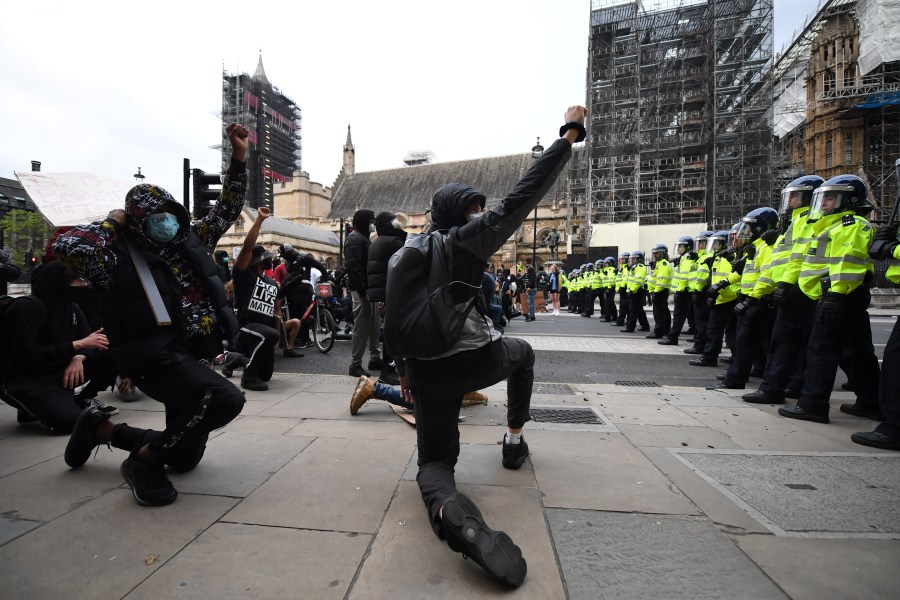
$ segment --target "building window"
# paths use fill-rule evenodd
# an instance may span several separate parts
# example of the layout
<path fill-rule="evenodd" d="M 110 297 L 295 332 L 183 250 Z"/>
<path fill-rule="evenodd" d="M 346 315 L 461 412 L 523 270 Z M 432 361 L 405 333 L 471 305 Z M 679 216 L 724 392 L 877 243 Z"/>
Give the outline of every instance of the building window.
<path fill-rule="evenodd" d="M 834 90 L 835 86 L 835 75 L 833 71 L 825 71 L 823 74 L 823 91 L 828 92 Z"/>
<path fill-rule="evenodd" d="M 844 81 L 843 85 L 846 89 L 846 87 L 855 87 L 855 69 L 853 65 L 847 65 L 844 69 Z"/>
<path fill-rule="evenodd" d="M 826 142 L 825 151 L 825 163 L 826 168 L 832 167 L 833 161 L 832 155 L 833 151 L 833 144 L 832 139 L 829 138 Z"/>
<path fill-rule="evenodd" d="M 845 156 L 844 165 L 852 165 L 853 143 L 852 134 L 846 132 L 845 137 Z"/>
<path fill-rule="evenodd" d="M 235 221 L 235 231 L 243 231 L 244 227 L 244 223 L 242 218 L 240 218 Z"/>

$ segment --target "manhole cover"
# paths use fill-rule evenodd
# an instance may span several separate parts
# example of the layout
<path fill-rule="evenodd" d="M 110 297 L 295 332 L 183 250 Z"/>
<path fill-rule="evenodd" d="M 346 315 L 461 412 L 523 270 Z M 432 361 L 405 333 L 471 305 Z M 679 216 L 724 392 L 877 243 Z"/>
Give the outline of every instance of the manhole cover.
<path fill-rule="evenodd" d="M 531 408 L 531 416 L 534 421 L 540 423 L 592 424 L 599 425 L 605 424 L 592 409 L 588 408 Z"/>
<path fill-rule="evenodd" d="M 549 394 L 569 394 L 573 392 L 572 388 L 568 384 L 550 383 L 536 383 L 533 384 L 532 393 Z"/>
<path fill-rule="evenodd" d="M 646 381 L 615 381 L 614 384 L 616 385 L 630 387 L 660 387 L 658 383 Z"/>

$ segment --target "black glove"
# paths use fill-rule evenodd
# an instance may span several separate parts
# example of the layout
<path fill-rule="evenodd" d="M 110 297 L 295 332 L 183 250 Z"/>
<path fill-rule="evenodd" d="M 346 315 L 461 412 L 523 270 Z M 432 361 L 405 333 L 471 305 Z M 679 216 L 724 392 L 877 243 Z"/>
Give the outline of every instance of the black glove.
<path fill-rule="evenodd" d="M 733 262 L 736 256 L 734 251 L 730 249 L 722 251 L 717 255 L 722 258 L 723 258 L 729 262 Z"/>
<path fill-rule="evenodd" d="M 846 296 L 835 292 L 826 292 L 820 299 L 818 307 L 817 322 L 826 325 L 834 323 L 838 320 L 841 312 L 841 308 L 845 300 Z"/>
<path fill-rule="evenodd" d="M 749 244 L 744 246 L 742 252 L 743 256 L 747 259 L 752 260 L 754 259 L 756 252 L 756 248 L 753 244 Z"/>
<path fill-rule="evenodd" d="M 782 233 L 780 229 L 774 229 L 769 231 L 768 231 L 761 236 L 763 241 L 769 246 L 773 246 L 781 234 Z"/>
<path fill-rule="evenodd" d="M 734 312 L 738 315 L 742 315 L 754 304 L 759 300 L 752 297 L 746 297 L 734 307 Z"/>
<path fill-rule="evenodd" d="M 898 241 L 883 241 L 879 244 L 873 244 L 870 253 L 871 258 L 879 260 L 891 259 L 898 244 Z"/>
<path fill-rule="evenodd" d="M 777 283 L 777 286 L 773 293 L 773 302 L 776 307 L 786 308 L 790 303 L 791 297 L 796 287 L 795 285 L 783 282 Z"/>
<path fill-rule="evenodd" d="M 732 263 L 732 267 L 733 271 L 739 274 L 742 274 L 744 269 L 746 265 L 747 257 L 742 258 L 737 260 Z"/>
<path fill-rule="evenodd" d="M 726 280 L 722 280 L 709 287 L 706 293 L 708 299 L 715 301 L 718 297 L 719 293 L 729 285 L 729 282 Z"/>
<path fill-rule="evenodd" d="M 894 241 L 897 239 L 898 229 L 898 225 L 885 225 L 878 228 L 875 233 L 873 239 L 876 240 L 883 240 Z"/>
<path fill-rule="evenodd" d="M 692 251 L 692 252 L 687 253 L 686 256 L 691 260 L 696 261 L 698 257 L 698 255 L 697 253 Z"/>

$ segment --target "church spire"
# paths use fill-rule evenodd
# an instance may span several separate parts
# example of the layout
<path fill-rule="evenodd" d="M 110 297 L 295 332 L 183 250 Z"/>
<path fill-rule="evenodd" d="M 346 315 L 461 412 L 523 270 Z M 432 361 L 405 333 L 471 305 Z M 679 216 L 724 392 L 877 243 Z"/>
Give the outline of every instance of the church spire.
<path fill-rule="evenodd" d="M 267 84 L 269 83 L 263 65 L 261 50 L 260 51 L 259 58 L 257 67 L 252 79 L 256 81 L 260 81 Z"/>
<path fill-rule="evenodd" d="M 352 142 L 350 125 L 348 123 L 346 141 L 343 150 L 343 172 L 347 175 L 355 175 L 355 150 Z"/>

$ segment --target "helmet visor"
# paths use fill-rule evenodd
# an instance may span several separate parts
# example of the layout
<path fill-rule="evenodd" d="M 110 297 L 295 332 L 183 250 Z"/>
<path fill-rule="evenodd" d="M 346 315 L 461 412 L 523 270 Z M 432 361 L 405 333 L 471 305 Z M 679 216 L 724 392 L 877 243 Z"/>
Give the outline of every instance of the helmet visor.
<path fill-rule="evenodd" d="M 707 253 L 715 253 L 725 249 L 726 243 L 721 237 L 717 237 L 711 236 L 705 240 L 705 249 Z"/>
<path fill-rule="evenodd" d="M 807 205 L 810 194 L 812 191 L 812 186 L 798 186 L 785 188 L 781 191 L 781 203 L 779 212 L 783 214 L 791 211 L 796 208 Z"/>
<path fill-rule="evenodd" d="M 745 220 L 740 225 L 735 233 L 735 240 L 738 245 L 740 245 L 753 239 L 753 223 L 749 221 Z"/>
<path fill-rule="evenodd" d="M 814 222 L 826 216 L 847 210 L 850 198 L 854 192 L 854 187 L 847 185 L 836 185 L 832 186 L 821 186 L 814 191 L 808 219 L 809 222 Z"/>

